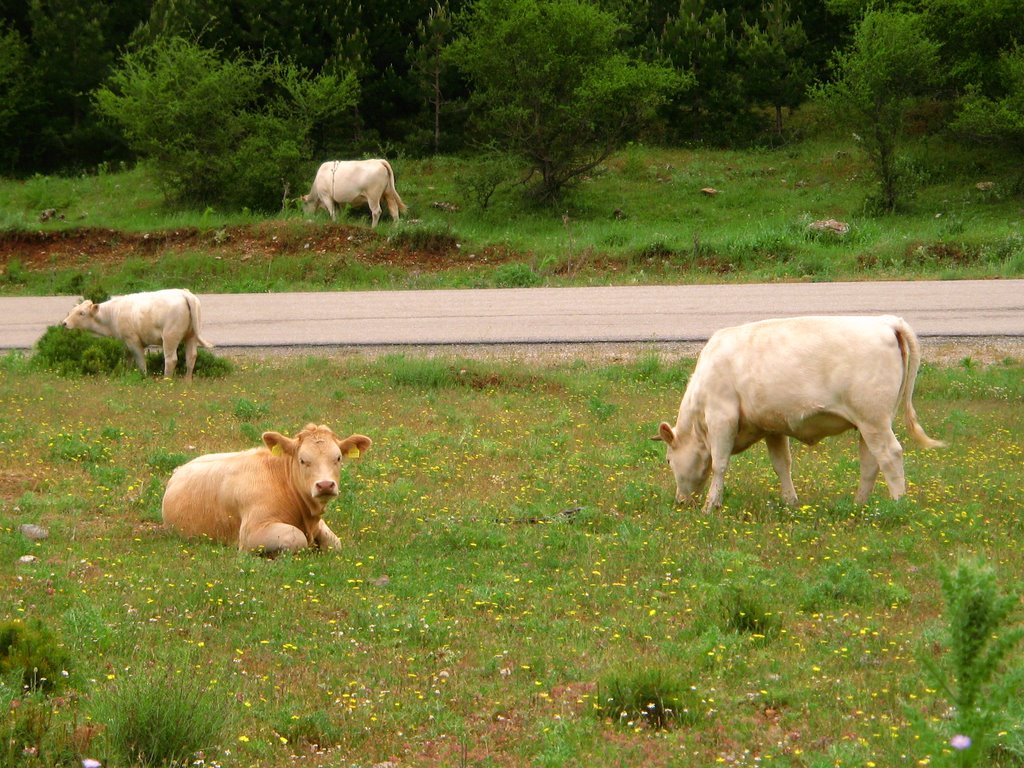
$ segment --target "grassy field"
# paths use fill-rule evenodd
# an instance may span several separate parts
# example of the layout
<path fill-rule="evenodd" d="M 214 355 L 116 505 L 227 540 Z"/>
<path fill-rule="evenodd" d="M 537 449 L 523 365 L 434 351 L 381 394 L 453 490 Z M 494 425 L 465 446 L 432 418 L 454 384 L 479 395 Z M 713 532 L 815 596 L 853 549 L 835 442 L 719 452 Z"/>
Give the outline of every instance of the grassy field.
<path fill-rule="evenodd" d="M 393 157 L 400 191 L 410 210 L 398 225 L 387 220 L 371 234 L 365 210 L 350 213 L 335 227 L 322 212 L 309 221 L 294 204 L 276 217 L 217 211 L 178 211 L 167 208 L 141 168 L 73 178 L 38 177 L 24 181 L 0 181 L 0 294 L 78 293 L 98 281 L 111 294 L 182 284 L 200 292 L 621 284 L 639 283 L 910 278 L 1018 277 L 1024 274 L 1024 237 L 1018 173 L 995 158 L 924 139 L 907 152 L 915 181 L 899 214 L 871 215 L 872 172 L 849 141 L 822 137 L 781 149 L 746 152 L 629 147 L 612 158 L 555 209 L 530 208 L 517 185 L 501 186 L 483 208 L 479 180 L 487 174 L 480 160 L 445 157 L 421 160 Z M 20 240 L 25 233 L 66 232 L 84 227 L 115 230 L 105 236 L 110 250 L 121 246 L 117 258 L 105 259 L 97 245 L 32 248 Z M 196 227 L 200 234 L 180 247 L 124 240 Z M 851 227 L 845 235 L 812 231 L 809 223 L 836 218 Z M 65 218 L 40 222 L 40 211 L 52 208 Z"/>
<path fill-rule="evenodd" d="M 924 663 L 950 664 L 940 570 L 969 557 L 991 564 L 1004 592 L 1022 588 L 1024 368 L 1019 361 L 922 368 L 916 401 L 924 428 L 951 445 L 940 451 L 907 450 L 908 498 L 891 503 L 880 486 L 865 509 L 851 505 L 857 479 L 856 442 L 850 434 L 793 452 L 800 507 L 783 506 L 763 446 L 736 457 L 727 479 L 726 508 L 710 517 L 675 506 L 663 448 L 647 438 L 675 413 L 692 362 L 645 354 L 617 363 L 579 359 L 535 363 L 394 355 L 240 359 L 230 376 L 185 384 L 138 377 L 65 378 L 37 371 L 18 353 L 0 359 L 0 558 L 3 582 L 0 621 L 40 622 L 52 636 L 67 675 L 51 696 L 19 696 L 11 675 L 0 688 L 0 704 L 15 702 L 0 730 L 0 765 L 77 765 L 80 757 L 122 767 L 157 733 L 200 749 L 185 762 L 209 766 L 877 766 L 968 765 L 947 743 L 955 724 L 948 692 L 927 675 Z M 372 436 L 374 448 L 342 470 L 342 495 L 327 514 L 342 550 L 261 560 L 206 541 L 183 541 L 161 528 L 158 503 L 171 468 L 197 454 L 254 447 L 266 428 L 293 434 L 309 420 Z M 977 765 L 1024 766 L 1024 704 L 1017 695 L 991 724 L 998 746 Z M 34 543 L 19 531 L 24 523 L 44 526 L 50 537 Z"/>

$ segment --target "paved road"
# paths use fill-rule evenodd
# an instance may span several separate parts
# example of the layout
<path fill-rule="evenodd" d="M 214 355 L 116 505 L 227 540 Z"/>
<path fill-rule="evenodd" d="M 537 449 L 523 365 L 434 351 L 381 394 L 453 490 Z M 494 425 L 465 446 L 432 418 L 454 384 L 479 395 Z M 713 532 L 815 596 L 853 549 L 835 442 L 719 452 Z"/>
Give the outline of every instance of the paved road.
<path fill-rule="evenodd" d="M 922 337 L 1024 336 L 1024 280 L 968 281 L 873 282 L 565 288 L 255 294 L 201 294 L 204 336 L 220 348 L 240 347 L 626 342 L 703 341 L 717 328 L 762 318 L 806 314 L 892 313 L 905 317 Z M 77 301 L 77 297 L 0 298 L 0 349 L 30 348 L 49 325 L 58 323 Z"/>

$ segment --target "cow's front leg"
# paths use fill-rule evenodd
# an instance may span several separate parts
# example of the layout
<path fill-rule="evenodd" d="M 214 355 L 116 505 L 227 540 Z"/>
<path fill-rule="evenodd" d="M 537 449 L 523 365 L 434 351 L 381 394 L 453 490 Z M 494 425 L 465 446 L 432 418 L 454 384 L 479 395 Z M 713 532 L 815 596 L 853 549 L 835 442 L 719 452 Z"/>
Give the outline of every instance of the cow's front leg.
<path fill-rule="evenodd" d="M 858 487 L 854 500 L 856 504 L 861 505 L 866 504 L 875 485 L 879 469 L 878 463 L 868 446 L 861 433 L 859 439 L 860 478 Z"/>
<path fill-rule="evenodd" d="M 710 512 L 722 506 L 724 497 L 724 479 L 730 460 L 735 434 L 735 425 L 713 427 L 709 425 L 708 431 L 709 439 L 709 448 L 711 456 L 711 481 L 705 502 L 703 506 L 703 512 Z"/>
<path fill-rule="evenodd" d="M 779 434 L 765 436 L 766 445 L 772 465 L 780 481 L 782 498 L 787 504 L 795 505 L 798 500 L 791 474 L 792 460 L 788 436 Z"/>
<path fill-rule="evenodd" d="M 239 548 L 244 551 L 253 552 L 261 552 L 272 556 L 282 551 L 296 551 L 306 548 L 309 543 L 305 535 L 298 527 L 284 523 L 277 522 L 265 524 L 255 529 L 243 524 L 239 533 Z"/>
<path fill-rule="evenodd" d="M 137 367 L 145 378 L 148 374 L 145 356 L 145 348 L 143 344 L 136 339 L 127 339 L 125 342 L 129 349 L 135 361 Z"/>
<path fill-rule="evenodd" d="M 319 529 L 315 537 L 315 544 L 322 549 L 338 549 L 342 546 L 340 540 L 323 520 L 320 520 Z"/>

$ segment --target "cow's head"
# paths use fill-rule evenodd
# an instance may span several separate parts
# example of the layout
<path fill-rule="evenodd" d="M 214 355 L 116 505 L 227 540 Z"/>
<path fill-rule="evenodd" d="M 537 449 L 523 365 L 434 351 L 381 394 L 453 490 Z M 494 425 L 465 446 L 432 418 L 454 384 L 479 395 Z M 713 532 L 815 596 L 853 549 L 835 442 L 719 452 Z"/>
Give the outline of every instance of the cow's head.
<path fill-rule="evenodd" d="M 659 424 L 659 434 L 654 439 L 663 441 L 666 445 L 666 458 L 676 480 L 676 502 L 681 503 L 697 503 L 710 474 L 711 458 L 704 441 L 699 438 L 692 429 L 678 431 L 666 422 Z"/>
<path fill-rule="evenodd" d="M 95 327 L 97 314 L 99 309 L 99 305 L 90 300 L 85 300 L 74 308 L 61 323 L 64 328 L 74 329 L 91 330 Z"/>
<path fill-rule="evenodd" d="M 310 192 L 309 194 L 300 196 L 299 200 L 301 201 L 303 209 L 306 214 L 313 214 L 317 209 L 319 200 L 315 192 Z"/>
<path fill-rule="evenodd" d="M 340 467 L 344 458 L 357 456 L 372 445 L 371 438 L 356 433 L 344 439 L 339 438 L 325 425 L 308 424 L 293 439 L 276 432 L 266 432 L 261 436 L 265 444 L 274 453 L 279 452 L 292 459 L 292 474 L 297 488 L 311 499 L 324 503 L 337 496 Z"/>

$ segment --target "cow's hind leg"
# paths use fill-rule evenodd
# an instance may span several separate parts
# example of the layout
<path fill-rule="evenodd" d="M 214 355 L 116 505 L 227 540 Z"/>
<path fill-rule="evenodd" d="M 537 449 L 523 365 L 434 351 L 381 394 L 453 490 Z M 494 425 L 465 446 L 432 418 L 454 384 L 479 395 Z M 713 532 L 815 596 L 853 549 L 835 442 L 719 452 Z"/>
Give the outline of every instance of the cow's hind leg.
<path fill-rule="evenodd" d="M 258 552 L 269 555 L 273 555 L 283 551 L 296 551 L 308 547 L 308 542 L 304 533 L 297 527 L 284 523 L 277 522 L 264 525 L 254 530 L 243 525 L 239 533 L 239 548 L 245 551 Z"/>
<path fill-rule="evenodd" d="M 768 452 L 774 469 L 780 481 L 783 500 L 788 504 L 795 505 L 798 500 L 791 474 L 792 462 L 789 441 L 785 435 L 767 435 L 765 440 Z"/>
<path fill-rule="evenodd" d="M 162 345 L 164 357 L 164 378 L 172 378 L 177 366 L 177 340 L 164 337 Z"/>
<path fill-rule="evenodd" d="M 861 442 L 876 464 L 877 469 L 870 473 L 871 465 L 866 463 L 864 458 L 865 450 L 861 449 L 861 482 L 856 499 L 860 503 L 866 503 L 870 488 L 865 492 L 866 478 L 868 474 L 877 475 L 877 470 L 880 469 L 888 487 L 891 498 L 898 499 L 906 493 L 906 485 L 903 462 L 903 449 L 890 427 L 883 429 L 861 429 Z"/>
<path fill-rule="evenodd" d="M 198 340 L 197 336 L 193 334 L 185 340 L 185 345 L 186 370 L 185 377 L 186 381 L 191 381 L 197 357 Z"/>
<path fill-rule="evenodd" d="M 379 200 L 373 201 L 372 199 L 368 199 L 368 204 L 371 211 L 372 219 L 372 223 L 371 227 L 374 228 L 377 226 L 382 210 Z"/>

